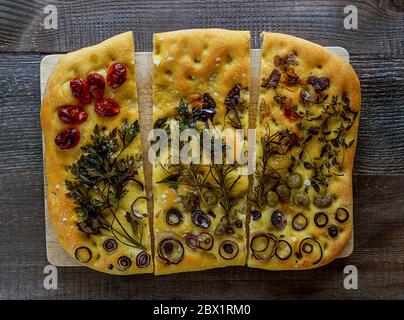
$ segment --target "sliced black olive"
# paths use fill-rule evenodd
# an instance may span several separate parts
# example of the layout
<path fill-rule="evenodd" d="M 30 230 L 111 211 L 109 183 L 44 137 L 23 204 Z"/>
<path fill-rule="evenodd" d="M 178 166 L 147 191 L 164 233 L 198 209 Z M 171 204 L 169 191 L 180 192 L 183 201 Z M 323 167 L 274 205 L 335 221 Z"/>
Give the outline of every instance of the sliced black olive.
<path fill-rule="evenodd" d="M 83 247 L 78 247 L 75 251 L 75 257 L 79 262 L 83 263 L 87 263 L 91 260 L 92 256 L 92 252 L 89 248 L 82 246 Z"/>
<path fill-rule="evenodd" d="M 290 188 L 295 189 L 297 189 L 301 187 L 303 182 L 302 179 L 302 178 L 299 174 L 295 173 L 292 173 L 287 176 L 287 184 Z"/>
<path fill-rule="evenodd" d="M 147 252 L 143 251 L 139 253 L 136 258 L 136 264 L 139 268 L 143 268 L 147 267 L 150 263 L 151 259 L 150 255 Z"/>
<path fill-rule="evenodd" d="M 276 247 L 275 254 L 280 260 L 287 260 L 292 254 L 292 248 L 290 244 L 287 241 L 283 240 L 279 240 L 277 243 Z"/>
<path fill-rule="evenodd" d="M 269 260 L 275 253 L 275 252 L 277 241 L 276 237 L 271 234 L 265 233 L 256 233 L 252 238 L 250 244 L 250 246 L 252 253 L 256 259 L 261 260 Z"/>
<path fill-rule="evenodd" d="M 301 231 L 305 229 L 308 224 L 308 220 L 303 214 L 299 213 L 295 215 L 292 221 L 292 224 L 293 228 L 297 231 Z"/>
<path fill-rule="evenodd" d="M 302 251 L 307 254 L 311 253 L 313 250 L 313 246 L 309 243 L 304 243 L 302 247 Z"/>
<path fill-rule="evenodd" d="M 295 193 L 293 196 L 293 203 L 298 206 L 306 207 L 310 204 L 310 200 L 308 196 L 304 193 Z"/>
<path fill-rule="evenodd" d="M 131 208 L 132 212 L 135 216 L 136 217 L 140 219 L 142 219 L 147 215 L 142 214 L 137 210 L 137 206 L 136 204 L 139 200 L 143 200 L 147 201 L 147 197 L 141 196 L 137 198 L 136 198 L 132 204 Z"/>
<path fill-rule="evenodd" d="M 157 250 L 159 257 L 165 261 L 169 264 L 177 264 L 181 262 L 183 258 L 184 254 L 184 248 L 181 242 L 176 239 L 172 238 L 167 238 L 160 241 L 160 242 Z"/>
<path fill-rule="evenodd" d="M 321 228 L 327 225 L 328 223 L 328 215 L 326 213 L 322 212 L 317 212 L 314 217 L 314 222 L 316 225 L 317 226 Z"/>
<path fill-rule="evenodd" d="M 282 229 L 286 224 L 287 221 L 283 213 L 279 210 L 274 210 L 271 216 L 271 221 L 274 227 L 278 229 Z"/>
<path fill-rule="evenodd" d="M 251 209 L 251 214 L 252 220 L 256 221 L 261 218 L 262 214 L 259 210 L 253 209 L 252 211 Z"/>
<path fill-rule="evenodd" d="M 116 250 L 118 245 L 116 240 L 114 239 L 108 239 L 104 241 L 103 246 L 104 250 L 108 252 L 112 252 Z"/>
<path fill-rule="evenodd" d="M 208 251 L 212 249 L 214 243 L 214 239 L 212 235 L 206 232 L 203 232 L 199 234 L 197 238 L 198 238 L 199 244 L 199 248 L 203 250 Z"/>
<path fill-rule="evenodd" d="M 300 242 L 299 249 L 299 253 L 301 256 L 305 256 L 311 259 L 312 265 L 318 264 L 321 260 L 323 256 L 323 252 L 322 247 L 319 241 L 315 239 L 311 238 L 305 238 Z"/>
<path fill-rule="evenodd" d="M 314 204 L 319 208 L 326 208 L 330 206 L 332 202 L 332 196 L 328 194 L 327 195 L 323 195 L 317 194 L 314 197 Z"/>
<path fill-rule="evenodd" d="M 276 188 L 276 192 L 281 200 L 285 201 L 285 200 L 289 199 L 290 195 L 290 190 L 286 184 L 281 183 L 279 184 L 278 184 Z"/>
<path fill-rule="evenodd" d="M 193 223 L 197 226 L 205 229 L 209 228 L 210 224 L 210 220 L 208 216 L 201 210 L 196 210 L 192 212 L 192 216 L 191 218 Z"/>
<path fill-rule="evenodd" d="M 241 88 L 239 84 L 237 84 L 230 90 L 224 102 L 225 105 L 228 110 L 230 110 L 235 108 L 238 106 L 240 99 L 240 92 Z"/>
<path fill-rule="evenodd" d="M 279 197 L 277 193 L 273 191 L 270 190 L 266 195 L 266 200 L 268 205 L 273 207 L 277 205 L 279 201 Z"/>
<path fill-rule="evenodd" d="M 132 264 L 131 259 L 129 257 L 125 256 L 122 256 L 118 258 L 118 269 L 122 271 L 123 271 L 129 268 Z"/>
<path fill-rule="evenodd" d="M 188 210 L 191 211 L 195 210 L 198 207 L 199 203 L 199 197 L 195 193 L 189 192 L 188 192 L 182 199 L 184 207 Z"/>
<path fill-rule="evenodd" d="M 338 229 L 337 227 L 332 225 L 333 226 L 329 226 L 328 229 L 328 234 L 333 238 L 337 237 L 338 233 Z"/>
<path fill-rule="evenodd" d="M 219 254 L 223 259 L 227 260 L 231 260 L 235 258 L 238 255 L 239 249 L 238 245 L 233 241 L 229 240 L 224 240 L 220 245 L 219 250 Z"/>
<path fill-rule="evenodd" d="M 205 202 L 210 206 L 215 206 L 218 202 L 218 197 L 213 191 L 209 190 L 205 190 L 202 195 Z"/>
<path fill-rule="evenodd" d="M 335 214 L 335 220 L 340 223 L 342 223 L 346 222 L 349 218 L 349 213 L 347 209 L 341 207 L 339 208 L 338 208 Z"/>
<path fill-rule="evenodd" d="M 209 120 L 209 119 L 212 120 L 216 113 L 216 110 L 214 109 L 192 108 L 192 112 L 194 120 L 205 122 Z"/>
<path fill-rule="evenodd" d="M 186 243 L 190 248 L 195 249 L 199 248 L 199 246 L 200 244 L 197 236 L 190 234 L 185 236 L 187 237 L 185 238 L 186 242 Z"/>
<path fill-rule="evenodd" d="M 182 223 L 183 219 L 181 212 L 177 209 L 174 208 L 167 211 L 166 216 L 166 221 L 168 225 L 172 226 L 176 226 Z"/>

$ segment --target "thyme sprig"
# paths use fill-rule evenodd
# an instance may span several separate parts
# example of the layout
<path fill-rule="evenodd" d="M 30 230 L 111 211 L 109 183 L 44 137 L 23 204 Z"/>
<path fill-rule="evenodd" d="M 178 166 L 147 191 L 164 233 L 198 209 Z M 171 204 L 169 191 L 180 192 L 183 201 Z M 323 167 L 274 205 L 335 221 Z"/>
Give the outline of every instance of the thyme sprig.
<path fill-rule="evenodd" d="M 137 179 L 138 169 L 142 164 L 140 154 L 124 155 L 125 151 L 140 132 L 138 121 L 131 123 L 124 121 L 120 128 L 114 128 L 109 134 L 96 125 L 91 136 L 91 142 L 81 148 L 82 153 L 79 159 L 68 168 L 73 178 L 65 181 L 66 186 L 68 191 L 66 195 L 76 203 L 75 211 L 78 218 L 77 226 L 83 232 L 89 234 L 98 234 L 106 232 L 125 245 L 138 248 L 142 247 L 142 229 L 135 217 L 128 217 L 129 212 L 125 212 L 125 217 L 132 227 L 132 232 L 126 230 L 119 217 L 120 203 L 128 193 L 127 184 L 131 181 L 137 183 L 143 191 L 143 183 Z"/>

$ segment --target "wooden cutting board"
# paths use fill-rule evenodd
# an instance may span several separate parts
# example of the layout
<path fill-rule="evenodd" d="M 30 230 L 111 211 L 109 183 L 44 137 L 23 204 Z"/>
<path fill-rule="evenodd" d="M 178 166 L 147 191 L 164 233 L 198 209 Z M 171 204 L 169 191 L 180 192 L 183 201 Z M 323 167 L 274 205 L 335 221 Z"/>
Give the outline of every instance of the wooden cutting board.
<path fill-rule="evenodd" d="M 140 122 L 142 143 L 145 147 L 144 150 L 148 150 L 149 144 L 147 138 L 149 130 L 152 129 L 152 75 L 153 65 L 151 52 L 141 52 L 135 53 L 136 65 L 136 74 L 138 90 L 138 96 L 140 112 Z M 47 191 L 46 177 L 44 174 L 45 202 L 46 246 L 47 258 L 50 263 L 56 266 L 83 266 L 64 251 L 57 239 L 51 226 L 46 199 Z M 251 49 L 251 86 L 250 90 L 251 100 L 251 106 L 257 106 L 259 90 L 259 81 L 261 57 L 261 49 Z M 48 78 L 62 56 L 61 54 L 46 55 L 41 61 L 40 69 L 41 99 L 42 100 Z M 148 161 L 144 161 L 144 165 L 146 188 L 146 192 L 151 200 L 151 167 Z M 349 62 L 349 55 L 346 49 L 339 47 L 326 47 L 329 51 Z M 347 245 L 337 258 L 344 258 L 350 256 L 353 251 L 354 243 L 353 230 L 352 235 Z M 250 117 L 255 117 L 255 109 L 250 107 Z M 144 152 L 143 156 L 146 160 L 147 152 Z M 153 212 L 151 205 L 150 212 Z M 43 151 L 45 147 L 43 143 Z"/>

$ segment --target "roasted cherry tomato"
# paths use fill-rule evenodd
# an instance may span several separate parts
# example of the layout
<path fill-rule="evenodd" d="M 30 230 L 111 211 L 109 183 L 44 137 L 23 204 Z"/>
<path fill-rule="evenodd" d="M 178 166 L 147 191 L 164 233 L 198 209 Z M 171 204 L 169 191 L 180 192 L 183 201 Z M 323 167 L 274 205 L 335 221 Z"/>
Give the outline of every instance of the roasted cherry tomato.
<path fill-rule="evenodd" d="M 112 98 L 106 98 L 97 101 L 94 107 L 95 111 L 99 116 L 104 117 L 112 117 L 117 115 L 120 111 L 120 107 L 118 103 Z"/>
<path fill-rule="evenodd" d="M 57 111 L 58 116 L 61 120 L 63 122 L 66 124 L 79 124 L 85 122 L 88 116 L 87 112 L 81 107 L 80 106 L 64 105 L 65 106 L 60 106 Z"/>

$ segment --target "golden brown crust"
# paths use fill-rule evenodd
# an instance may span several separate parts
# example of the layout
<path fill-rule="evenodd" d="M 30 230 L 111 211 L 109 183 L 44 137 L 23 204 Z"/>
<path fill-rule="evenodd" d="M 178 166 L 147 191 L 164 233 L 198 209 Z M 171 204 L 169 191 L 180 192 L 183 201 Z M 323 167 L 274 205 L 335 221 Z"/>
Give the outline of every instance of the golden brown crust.
<path fill-rule="evenodd" d="M 159 119 L 167 117 L 171 119 L 177 115 L 177 109 L 180 99 L 190 104 L 195 99 L 200 99 L 204 93 L 209 93 L 216 103 L 216 112 L 211 125 L 220 130 L 231 127 L 225 117 L 226 109 L 224 101 L 230 90 L 237 85 L 241 87 L 243 103 L 246 107 L 242 111 L 241 127 L 246 128 L 248 122 L 247 107 L 249 103 L 250 61 L 249 48 L 250 36 L 248 31 L 233 31 L 218 29 L 204 29 L 202 30 L 185 30 L 158 34 L 154 34 L 154 39 L 153 118 L 154 123 Z M 168 237 L 174 237 L 183 243 L 185 253 L 183 261 L 178 264 L 168 264 L 156 254 L 155 258 L 156 274 L 161 274 L 201 270 L 232 265 L 244 265 L 246 260 L 245 227 L 245 214 L 239 215 L 239 219 L 242 223 L 242 228 L 235 228 L 235 233 L 231 235 L 226 234 L 214 237 L 214 243 L 212 249 L 205 251 L 198 249 L 192 249 L 186 245 L 184 237 L 187 233 L 197 235 L 201 232 L 208 232 L 213 235 L 215 229 L 224 213 L 223 208 L 218 205 L 211 207 L 202 202 L 201 209 L 205 212 L 214 211 L 216 218 L 210 217 L 211 223 L 209 229 L 202 229 L 195 226 L 191 220 L 191 212 L 184 208 L 180 198 L 189 192 L 187 187 L 181 186 L 175 191 L 166 184 L 158 184 L 167 174 L 161 166 L 156 166 L 153 171 L 153 181 L 155 205 L 154 212 L 154 221 L 156 252 L 160 241 Z M 225 240 L 231 240 L 237 243 L 240 252 L 234 259 L 226 260 L 220 257 L 218 253 L 220 244 Z M 245 175 L 238 182 L 233 191 L 241 196 L 237 207 L 243 214 L 246 210 L 246 192 L 248 181 Z M 172 208 L 177 208 L 183 213 L 184 221 L 180 226 L 170 227 L 165 221 L 165 213 Z M 214 184 L 212 177 L 208 177 L 208 183 Z M 201 168 L 206 174 L 210 167 Z"/>
<path fill-rule="evenodd" d="M 77 160 L 80 155 L 80 148 L 90 142 L 90 137 L 96 124 L 108 131 L 120 126 L 123 121 L 133 122 L 138 119 L 138 112 L 135 73 L 134 48 L 132 32 L 127 32 L 111 38 L 99 44 L 63 55 L 48 81 L 41 109 L 41 121 L 45 143 L 45 165 L 47 181 L 47 201 L 52 224 L 60 243 L 67 252 L 74 257 L 75 250 L 79 247 L 84 245 L 92 249 L 92 259 L 85 265 L 99 271 L 117 274 L 127 274 L 153 272 L 152 262 L 147 268 L 137 268 L 136 263 L 136 256 L 141 250 L 119 245 L 117 250 L 110 254 L 105 253 L 102 248 L 103 241 L 109 237 L 105 236 L 88 236 L 79 230 L 75 224 L 77 220 L 74 209 L 75 205 L 72 200 L 65 195 L 67 191 L 64 181 L 71 178 L 67 167 Z M 60 105 L 78 105 L 71 93 L 69 83 L 74 78 L 80 76 L 85 78 L 89 72 L 98 72 L 106 78 L 108 66 L 116 62 L 125 63 L 128 69 L 127 81 L 120 88 L 112 89 L 106 84 L 104 97 L 113 97 L 120 105 L 121 109 L 119 115 L 111 118 L 101 118 L 93 111 L 94 99 L 84 108 L 88 113 L 87 121 L 77 126 L 82 134 L 79 144 L 72 149 L 61 151 L 54 142 L 56 135 L 68 126 L 61 122 L 57 115 L 56 110 Z M 118 270 L 116 263 L 118 257 L 123 255 L 129 256 L 132 260 L 132 266 L 125 271 Z M 147 220 L 143 218 L 144 230 L 143 243 L 147 252 L 151 253 L 150 237 Z M 130 198 L 144 193 L 137 187 L 130 187 L 130 191 L 122 203 L 122 207 L 130 205 Z M 140 137 L 137 137 L 128 149 L 128 153 L 141 153 L 141 146 Z M 143 171 L 140 167 L 139 178 L 143 181 Z M 108 265 L 113 265 L 113 270 L 108 269 Z M 142 204 L 142 210 L 146 211 L 146 206 Z"/>
<path fill-rule="evenodd" d="M 300 208 L 289 201 L 283 202 L 273 207 L 266 205 L 262 210 L 263 219 L 250 222 L 250 238 L 261 232 L 269 232 L 276 236 L 278 240 L 283 239 L 289 241 L 293 252 L 290 258 L 283 261 L 274 256 L 266 261 L 260 261 L 250 254 L 247 266 L 275 270 L 291 269 L 290 270 L 314 268 L 328 263 L 337 257 L 350 238 L 352 230 L 352 173 L 356 144 L 360 106 L 360 86 L 358 78 L 350 65 L 318 45 L 302 39 L 282 34 L 264 32 L 262 53 L 261 80 L 269 76 L 274 69 L 280 70 L 282 75 L 275 89 L 269 86 L 260 88 L 259 111 L 257 126 L 257 143 L 265 133 L 268 125 L 272 134 L 281 130 L 287 129 L 299 136 L 307 137 L 297 128 L 296 123 L 302 122 L 303 126 L 311 126 L 310 121 L 301 120 L 303 116 L 296 120 L 291 120 L 286 117 L 285 107 L 298 113 L 308 111 L 311 116 L 318 115 L 321 109 L 319 104 L 303 105 L 300 94 L 301 90 L 317 96 L 313 89 L 307 82 L 309 76 L 324 77 L 329 78 L 329 87 L 320 93 L 329 96 L 325 99 L 324 104 L 331 102 L 333 96 L 337 96 L 339 103 L 343 97 L 347 97 L 350 102 L 351 111 L 358 113 L 353 124 L 345 135 L 347 143 L 355 139 L 353 145 L 343 150 L 344 156 L 342 172 L 344 176 L 333 176 L 326 192 L 333 196 L 333 201 L 330 208 L 320 209 L 314 205 L 312 200 L 316 193 L 309 185 L 307 194 L 311 200 L 310 205 L 304 208 Z M 307 183 L 312 176 L 312 170 L 307 170 L 302 163 L 320 155 L 322 144 L 318 142 L 308 142 L 303 156 L 293 168 L 293 172 L 300 174 Z M 323 252 L 322 258 L 319 262 L 310 260 L 313 256 L 301 254 L 300 245 L 305 237 L 311 237 L 317 240 L 321 244 Z M 269 218 L 275 209 L 279 209 L 284 213 L 287 220 L 286 226 L 280 231 L 274 228 Z M 309 220 L 309 224 L 304 231 L 294 231 L 291 225 L 294 216 L 301 211 Z M 330 219 L 327 227 L 319 228 L 313 222 L 314 214 L 319 211 L 325 211 Z M 338 207 L 346 208 L 350 214 L 349 220 L 343 224 L 336 222 L 334 215 Z M 292 60 L 296 58 L 297 64 L 293 63 L 283 66 L 276 62 L 276 56 L 286 60 L 289 54 Z M 270 163 L 275 167 L 287 167 L 291 162 L 280 157 L 274 162 Z M 329 236 L 327 229 L 331 225 L 336 225 L 339 231 L 338 236 L 334 239 Z M 300 77 L 295 85 L 288 84 L 287 71 Z M 260 146 L 257 152 L 258 160 L 262 158 L 262 149 Z M 290 154 L 298 158 L 298 152 L 292 150 Z M 284 102 L 280 103 L 274 100 L 284 97 Z M 300 190 L 292 190 L 292 196 Z M 283 170 L 282 175 L 287 175 Z"/>

